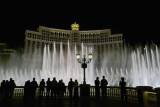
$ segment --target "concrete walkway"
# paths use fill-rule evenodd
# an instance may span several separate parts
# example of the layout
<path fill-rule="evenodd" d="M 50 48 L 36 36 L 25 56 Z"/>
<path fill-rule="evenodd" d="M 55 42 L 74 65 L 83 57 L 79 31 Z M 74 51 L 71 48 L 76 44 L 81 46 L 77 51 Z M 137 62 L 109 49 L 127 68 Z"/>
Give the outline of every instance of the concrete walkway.
<path fill-rule="evenodd" d="M 99 100 L 95 99 L 73 99 L 65 98 L 63 99 L 55 99 L 57 100 L 51 99 L 38 99 L 34 100 L 34 101 L 30 99 L 26 101 L 22 99 L 13 99 L 6 101 L 1 101 L 0 103 L 0 107 L 143 107 L 142 105 L 132 102 L 123 102 L 120 100 L 114 100 L 108 99 L 110 100 L 98 99 Z"/>

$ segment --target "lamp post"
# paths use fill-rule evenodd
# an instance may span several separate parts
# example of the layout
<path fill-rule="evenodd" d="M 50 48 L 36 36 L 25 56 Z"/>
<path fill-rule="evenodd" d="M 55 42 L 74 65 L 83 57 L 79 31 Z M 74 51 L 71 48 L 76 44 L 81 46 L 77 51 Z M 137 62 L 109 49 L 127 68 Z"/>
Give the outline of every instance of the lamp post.
<path fill-rule="evenodd" d="M 87 58 L 86 59 L 85 54 L 84 56 L 81 60 L 80 58 L 80 54 L 78 52 L 76 55 L 78 62 L 82 64 L 82 68 L 84 69 L 84 75 L 83 84 L 86 84 L 85 69 L 87 68 L 87 63 L 90 63 L 92 59 L 92 53 L 89 53 L 88 56 L 88 61 Z"/>

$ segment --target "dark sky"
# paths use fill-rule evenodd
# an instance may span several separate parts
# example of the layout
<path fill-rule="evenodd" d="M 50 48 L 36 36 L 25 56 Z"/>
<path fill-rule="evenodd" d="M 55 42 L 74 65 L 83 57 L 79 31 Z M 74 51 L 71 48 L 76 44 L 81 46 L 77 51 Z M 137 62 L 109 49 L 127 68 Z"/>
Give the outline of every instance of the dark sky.
<path fill-rule="evenodd" d="M 119 33 L 123 33 L 123 36 L 125 40 L 131 44 L 143 43 L 152 41 L 157 44 L 160 44 L 159 21 L 160 20 L 159 15 L 160 12 L 156 3 L 152 3 L 148 2 L 150 3 L 136 3 L 134 4 L 130 3 L 127 5 L 122 4 L 124 5 L 119 4 L 110 6 L 109 4 L 103 6 L 95 7 L 91 7 L 94 9 L 88 9 L 85 11 L 81 9 L 80 11 L 72 11 L 77 9 L 76 7 L 72 8 L 69 10 L 66 8 L 62 6 L 62 11 L 59 11 L 61 6 L 57 8 L 55 6 L 51 5 L 30 5 L 26 3 L 20 4 L 16 4 L 16 2 L 13 6 L 12 3 L 9 5 L 5 2 L 3 9 L 2 6 L 0 11 L 1 13 L 1 20 L 0 18 L 1 27 L 0 42 L 4 42 L 9 44 L 9 46 L 14 48 L 19 47 L 23 47 L 24 43 L 25 31 L 27 29 L 31 30 L 36 31 L 39 25 L 42 25 L 48 27 L 62 29 L 71 29 L 70 25 L 76 21 L 80 26 L 80 30 L 86 30 L 107 29 L 111 29 L 113 34 Z M 81 8 L 83 7 L 81 4 Z"/>

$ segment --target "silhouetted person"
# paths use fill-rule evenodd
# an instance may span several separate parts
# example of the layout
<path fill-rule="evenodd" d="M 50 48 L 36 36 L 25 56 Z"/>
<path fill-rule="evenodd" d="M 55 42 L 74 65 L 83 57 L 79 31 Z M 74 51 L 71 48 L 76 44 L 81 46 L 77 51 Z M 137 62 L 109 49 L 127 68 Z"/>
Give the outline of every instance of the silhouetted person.
<path fill-rule="evenodd" d="M 9 81 L 7 79 L 5 84 L 4 91 L 4 99 L 8 99 L 9 95 L 9 90 L 10 92 L 9 85 Z"/>
<path fill-rule="evenodd" d="M 79 81 L 75 80 L 74 85 L 74 97 L 77 98 L 78 98 L 78 82 Z"/>
<path fill-rule="evenodd" d="M 61 91 L 62 93 L 61 84 L 61 80 L 59 80 L 59 82 L 57 84 L 57 96 L 60 97 Z"/>
<path fill-rule="evenodd" d="M 57 87 L 57 82 L 55 77 L 54 77 L 51 83 L 51 98 L 53 98 L 53 95 L 56 100 L 57 90 L 58 90 Z"/>
<path fill-rule="evenodd" d="M 51 88 L 51 82 L 49 77 L 46 83 L 47 85 L 46 97 L 48 98 L 50 94 Z"/>
<path fill-rule="evenodd" d="M 4 93 L 5 89 L 4 91 L 6 82 L 4 79 L 1 83 L 1 95 L 4 96 Z"/>
<path fill-rule="evenodd" d="M 70 78 L 70 80 L 68 84 L 69 95 L 71 99 L 72 97 L 72 93 L 73 95 L 72 91 L 73 93 L 74 82 L 73 83 L 72 78 Z"/>
<path fill-rule="evenodd" d="M 13 80 L 12 79 L 11 77 L 8 85 L 9 87 L 9 98 L 11 95 L 12 90 L 11 85 Z"/>
<path fill-rule="evenodd" d="M 31 83 L 31 91 L 32 99 L 35 99 L 35 96 L 36 90 L 38 86 L 37 81 L 36 82 L 34 77 L 33 80 Z"/>
<path fill-rule="evenodd" d="M 58 84 L 57 85 L 57 93 L 58 97 L 63 97 L 64 95 L 64 90 L 65 86 L 63 82 L 63 80 L 59 80 Z"/>
<path fill-rule="evenodd" d="M 45 82 L 43 78 L 42 81 L 40 83 L 40 97 L 43 97 L 44 92 Z"/>
<path fill-rule="evenodd" d="M 62 79 L 61 82 L 62 94 L 61 96 L 64 97 L 64 93 L 66 92 L 66 87 Z"/>
<path fill-rule="evenodd" d="M 30 80 L 29 80 L 25 82 L 24 91 L 24 96 L 25 98 L 29 98 L 31 95 L 31 85 Z"/>
<path fill-rule="evenodd" d="M 102 78 L 101 83 L 102 95 L 103 98 L 107 98 L 107 88 L 108 82 L 105 78 L 105 76 L 103 76 L 103 80 Z"/>
<path fill-rule="evenodd" d="M 9 89 L 10 87 L 9 92 L 9 97 L 12 98 L 14 91 L 14 87 L 15 89 L 16 85 L 14 81 L 14 79 L 13 81 L 11 77 L 9 83 Z"/>
<path fill-rule="evenodd" d="M 95 92 L 96 98 L 99 98 L 100 94 L 100 84 L 99 77 L 97 77 L 95 81 Z"/>
<path fill-rule="evenodd" d="M 127 95 L 126 86 L 126 82 L 124 81 L 124 77 L 122 77 L 120 82 L 119 85 L 121 89 L 121 98 L 123 101 L 125 95 L 125 99 L 127 102 L 127 97 L 126 93 Z"/>

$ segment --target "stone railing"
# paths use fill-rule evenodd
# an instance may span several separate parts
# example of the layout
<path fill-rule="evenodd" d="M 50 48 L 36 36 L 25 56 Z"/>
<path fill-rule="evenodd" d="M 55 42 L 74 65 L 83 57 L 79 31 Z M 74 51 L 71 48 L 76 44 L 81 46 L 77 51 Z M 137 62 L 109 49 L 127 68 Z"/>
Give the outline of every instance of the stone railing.
<path fill-rule="evenodd" d="M 16 97 L 20 97 L 24 96 L 24 87 L 17 87 L 14 89 L 14 93 L 13 96 Z"/>
<path fill-rule="evenodd" d="M 121 99 L 120 90 L 120 88 L 118 87 L 107 87 L 107 94 L 108 98 L 119 99 Z M 134 101 L 138 101 L 137 93 L 136 88 L 129 88 L 128 86 L 127 91 L 128 100 Z M 16 97 L 20 97 L 24 96 L 24 87 L 16 87 L 14 91 L 14 92 L 13 96 Z M 94 86 L 90 86 L 90 97 L 93 98 L 95 97 L 95 88 Z M 64 97 L 69 97 L 69 91 L 67 86 L 66 88 L 66 92 L 64 93 Z M 40 96 L 39 95 L 39 88 L 37 88 L 36 93 L 36 97 Z M 44 93 L 43 97 L 47 96 L 46 95 L 46 88 L 44 89 Z M 79 94 L 80 96 L 80 86 L 78 89 Z M 102 96 L 101 89 L 100 91 L 100 96 Z M 74 94 L 74 89 L 73 91 L 73 96 Z"/>
<path fill-rule="evenodd" d="M 120 88 L 118 87 L 107 87 L 107 96 L 108 98 L 117 99 L 121 99 Z M 137 102 L 138 100 L 136 88 L 133 88 L 127 87 L 127 92 L 128 100 Z M 96 87 L 92 86 L 90 88 L 90 97 L 95 97 L 95 88 Z M 102 96 L 101 91 L 100 89 L 100 96 Z"/>
<path fill-rule="evenodd" d="M 137 87 L 128 87 L 126 88 L 127 92 L 128 101 L 139 103 L 140 103 L 146 106 L 156 106 L 160 105 L 160 88 L 157 88 L 153 89 L 152 87 L 146 86 L 139 86 Z M 116 99 L 120 100 L 121 98 L 120 91 L 120 87 L 113 87 L 109 86 L 111 87 L 107 87 L 107 95 L 108 99 Z M 24 87 L 16 87 L 14 91 L 13 98 L 22 98 L 24 95 Z M 95 98 L 95 88 L 94 86 L 90 86 L 90 96 L 88 97 L 92 98 Z M 69 92 L 68 87 L 66 87 L 66 91 L 64 95 L 64 98 L 68 98 L 69 96 Z M 36 96 L 38 99 L 39 95 L 39 88 L 37 88 L 36 92 Z M 46 88 L 45 88 L 43 97 L 45 98 L 46 96 Z M 80 93 L 80 87 L 78 89 L 79 95 L 81 98 Z M 100 91 L 100 97 L 102 96 L 101 89 Z M 74 90 L 73 93 L 74 95 Z"/>
<path fill-rule="evenodd" d="M 153 107 L 156 107 L 158 105 L 157 101 L 157 97 L 155 92 L 146 92 L 147 96 L 148 102 L 146 102 L 146 105 Z M 146 99 L 146 101 L 147 101 L 147 100 Z"/>

